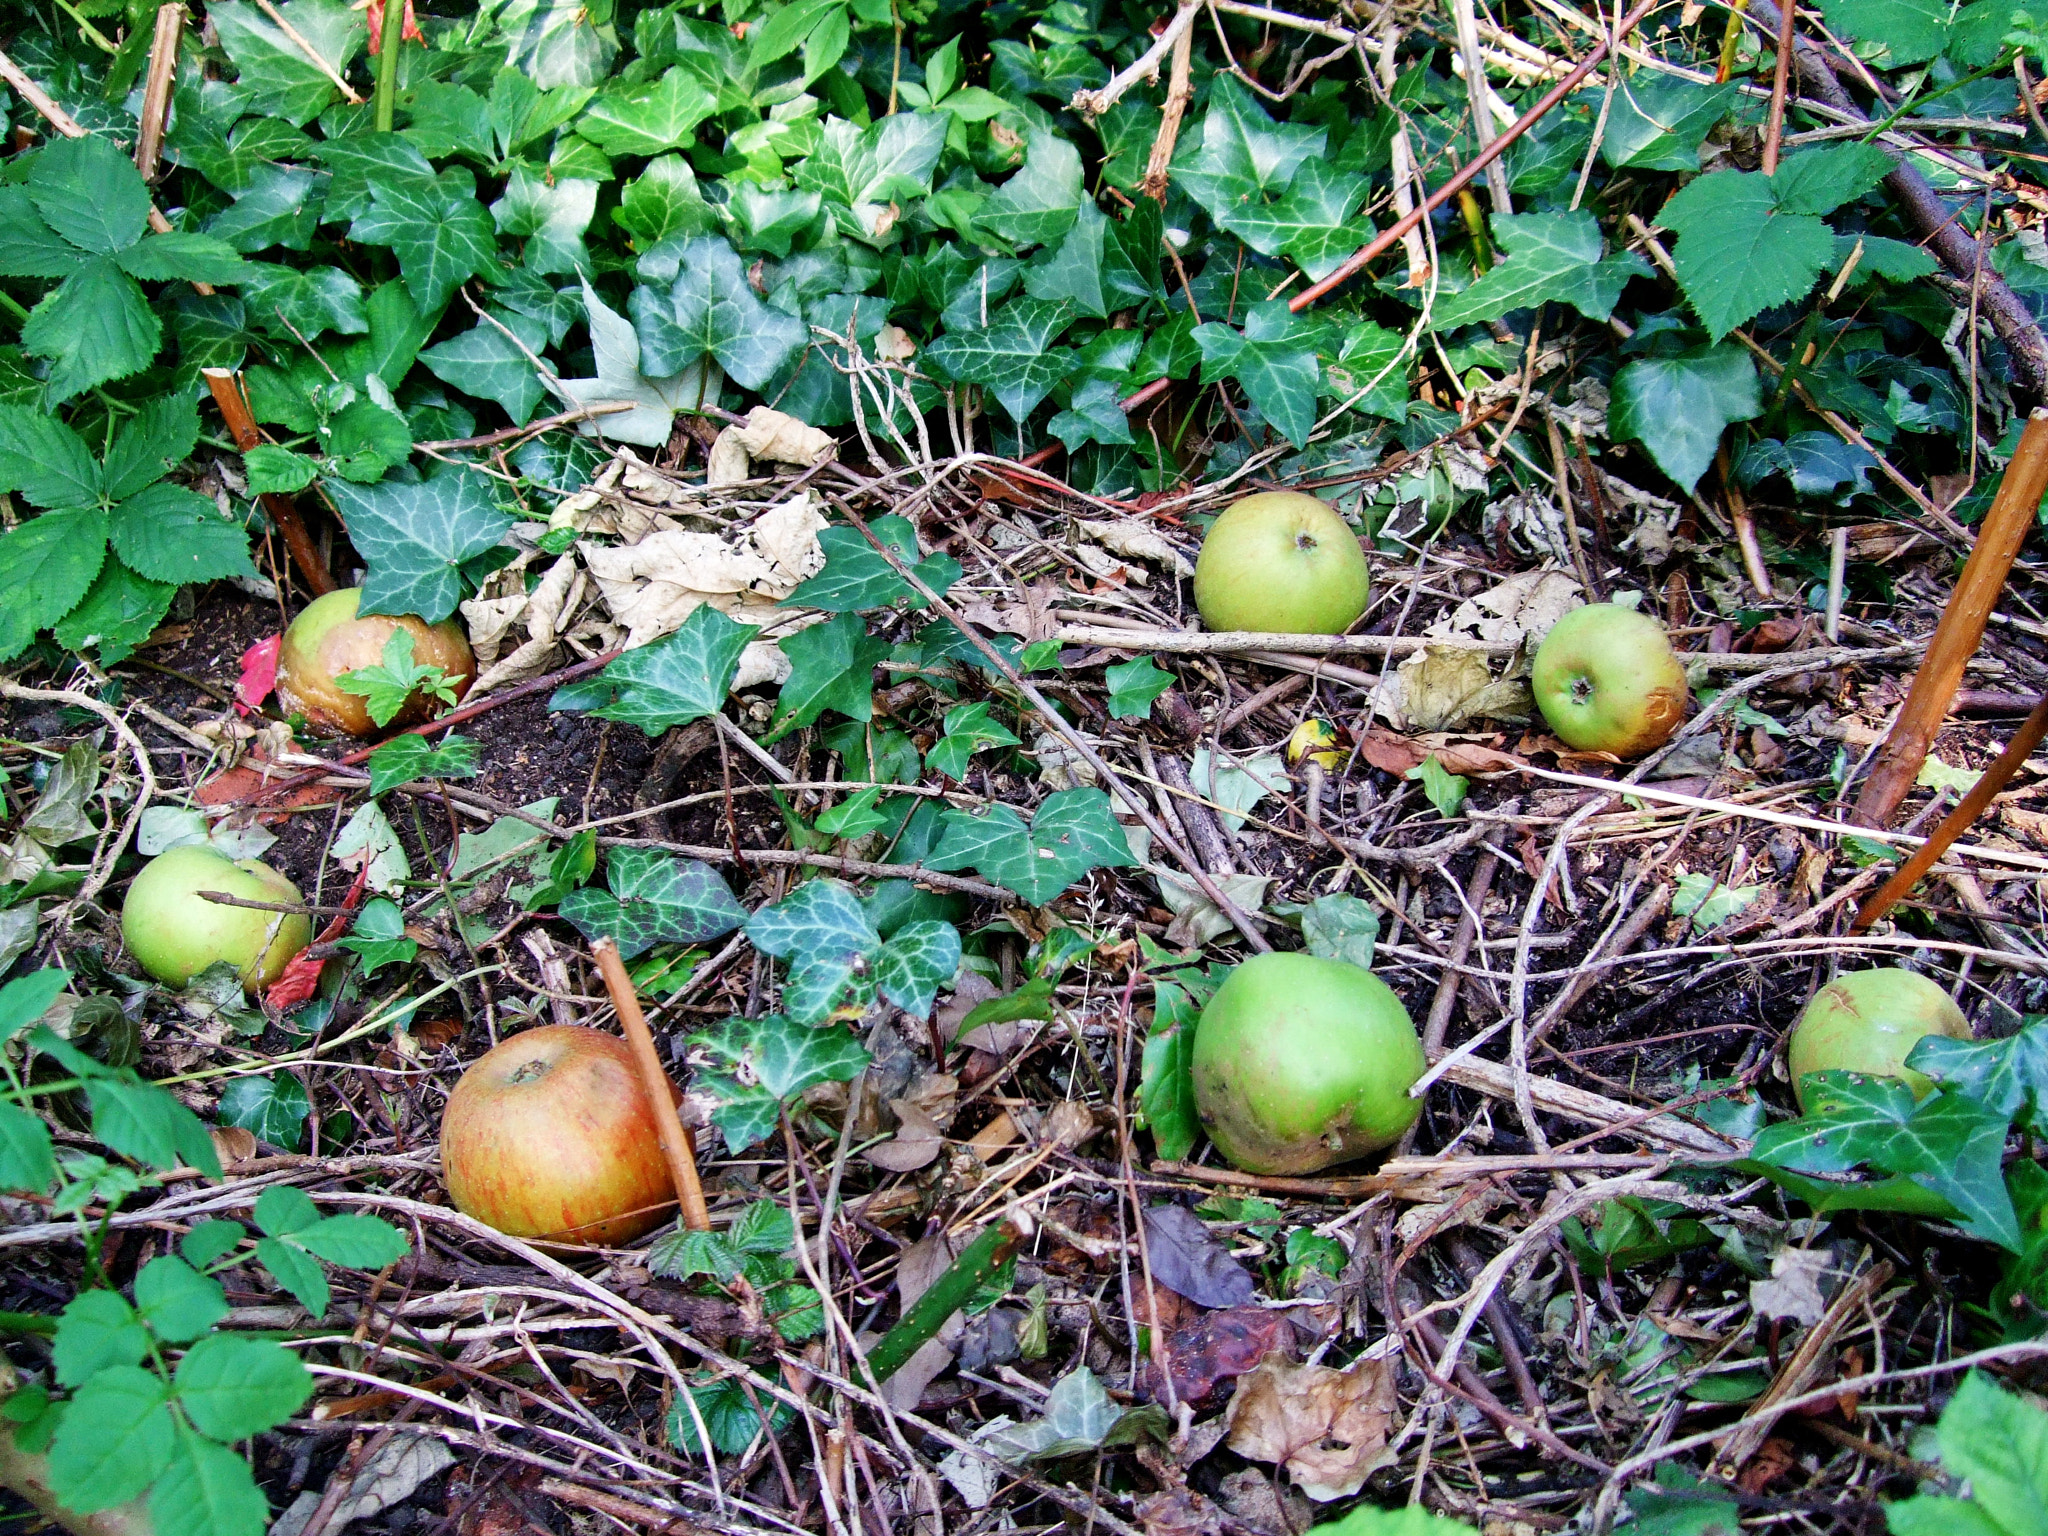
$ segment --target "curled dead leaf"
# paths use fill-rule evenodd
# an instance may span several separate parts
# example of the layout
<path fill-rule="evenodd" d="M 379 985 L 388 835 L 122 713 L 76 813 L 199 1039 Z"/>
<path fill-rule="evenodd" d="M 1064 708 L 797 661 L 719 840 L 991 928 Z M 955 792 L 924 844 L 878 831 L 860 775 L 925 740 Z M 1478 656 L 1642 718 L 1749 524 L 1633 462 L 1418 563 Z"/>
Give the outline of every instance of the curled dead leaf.
<path fill-rule="evenodd" d="M 1227 1416 L 1230 1449 L 1252 1460 L 1284 1464 L 1302 1493 L 1322 1503 L 1355 1494 L 1372 1472 L 1388 1461 L 1387 1442 L 1397 1408 L 1393 1369 L 1389 1361 L 1363 1358 L 1343 1370 L 1317 1365 L 1294 1365 L 1270 1354 L 1257 1368 L 1240 1377 Z"/>

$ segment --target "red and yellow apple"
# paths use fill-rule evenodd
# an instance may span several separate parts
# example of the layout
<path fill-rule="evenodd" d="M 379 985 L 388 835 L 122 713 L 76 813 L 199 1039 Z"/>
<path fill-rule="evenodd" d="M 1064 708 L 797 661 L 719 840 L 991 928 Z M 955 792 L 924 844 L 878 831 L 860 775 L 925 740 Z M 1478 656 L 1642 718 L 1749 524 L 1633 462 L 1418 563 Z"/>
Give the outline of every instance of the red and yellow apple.
<path fill-rule="evenodd" d="M 1198 1024 L 1190 1062 L 1197 1112 L 1211 1139 L 1230 1162 L 1249 1173 L 1303 1174 L 1364 1155 L 1397 1141 L 1419 1115 L 1420 1103 L 1408 1095 L 1426 1065 L 1416 1030 L 1398 996 L 1376 976 L 1350 963 L 1298 953 L 1266 953 L 1236 965 L 1205 1007 Z"/>
<path fill-rule="evenodd" d="M 1573 609 L 1555 624 L 1536 651 L 1531 684 L 1538 707 L 1554 733 L 1573 749 L 1630 758 L 1650 752 L 1667 740 L 1683 718 L 1689 695 L 1687 676 L 1661 624 L 1651 616 L 1606 602 Z"/>
<path fill-rule="evenodd" d="M 676 1200 L 655 1117 L 624 1039 L 589 1027 L 550 1025 L 505 1039 L 466 1070 L 450 1097 L 443 1118 L 441 1146 L 445 1183 L 457 1209 L 508 1235 L 577 1244 L 620 1245 L 650 1230 L 668 1217 Z"/>
<path fill-rule="evenodd" d="M 430 626 L 416 616 L 359 615 L 361 588 L 345 588 L 328 593 L 311 602 L 286 629 L 279 652 L 276 683 L 280 711 L 298 715 L 315 731 L 363 736 L 375 729 L 365 696 L 344 691 L 335 680 L 347 673 L 381 664 L 386 641 L 401 627 L 412 636 L 415 663 L 441 668 L 459 699 L 476 677 L 475 657 L 461 627 L 450 619 Z M 436 702 L 423 692 L 415 692 L 387 726 L 395 728 L 422 722 L 437 713 Z"/>
<path fill-rule="evenodd" d="M 1904 1065 L 1906 1057 L 1922 1038 L 1934 1034 L 1967 1041 L 1974 1037 L 1967 1019 L 1942 986 L 1919 974 L 1895 966 L 1845 973 L 1821 988 L 1803 1011 L 1790 1036 L 1787 1048 L 1787 1069 L 1802 1107 L 1806 1107 L 1805 1077 L 1812 1072 L 1839 1071 L 1898 1077 L 1919 1097 L 1924 1097 L 1934 1085 L 1925 1075 Z"/>
<path fill-rule="evenodd" d="M 1204 623 L 1212 630 L 1318 634 L 1342 634 L 1365 612 L 1371 575 L 1359 539 L 1344 519 L 1324 502 L 1300 492 L 1268 492 L 1245 497 L 1231 504 L 1207 531 L 1194 574 L 1194 598 Z"/>
<path fill-rule="evenodd" d="M 131 883 L 123 904 L 121 923 L 124 942 L 135 960 L 154 978 L 180 988 L 213 963 L 226 961 L 235 967 L 247 989 L 255 990 L 276 980 L 292 957 L 312 941 L 310 916 L 209 902 L 197 893 L 206 891 L 275 904 L 301 904 L 301 895 L 291 881 L 269 865 L 254 859 L 235 861 L 209 845 L 193 844 L 172 847 L 150 861 Z"/>

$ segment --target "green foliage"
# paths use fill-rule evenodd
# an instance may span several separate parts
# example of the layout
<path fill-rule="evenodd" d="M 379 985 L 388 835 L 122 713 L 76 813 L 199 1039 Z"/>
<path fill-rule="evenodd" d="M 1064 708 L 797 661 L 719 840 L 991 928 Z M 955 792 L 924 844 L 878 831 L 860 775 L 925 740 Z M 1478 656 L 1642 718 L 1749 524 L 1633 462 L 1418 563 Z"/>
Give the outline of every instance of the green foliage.
<path fill-rule="evenodd" d="M 481 770 L 477 742 L 451 731 L 436 743 L 418 734 L 402 734 L 378 746 L 368 760 L 371 794 L 375 797 L 402 785 L 424 779 L 463 779 L 476 777 Z M 439 668 L 415 668 L 416 671 L 436 673 L 441 686 L 433 691 L 448 702 L 454 702 Z M 394 641 L 406 632 L 397 630 L 392 637 Z M 411 648 L 408 644 L 404 660 L 409 662 Z M 348 675 L 364 678 L 364 671 Z"/>
<path fill-rule="evenodd" d="M 679 630 L 612 660 L 596 678 L 558 690 L 549 703 L 551 709 L 587 709 L 595 716 L 638 726 L 650 737 L 716 713 L 723 705 L 742 651 L 758 630 L 735 622 L 707 603 L 695 608 Z"/>
<path fill-rule="evenodd" d="M 787 1210 L 769 1199 L 746 1205 L 725 1232 L 681 1230 L 655 1241 L 646 1261 L 653 1274 L 677 1280 L 705 1276 L 722 1285 L 743 1279 L 761 1299 L 763 1307 L 784 1339 L 798 1343 L 823 1330 L 823 1307 L 815 1289 L 795 1281 L 796 1265 L 791 1257 L 796 1239 L 795 1225 Z"/>
<path fill-rule="evenodd" d="M 1420 783 L 1427 799 L 1440 816 L 1454 819 L 1462 808 L 1470 781 L 1466 777 L 1450 773 L 1432 752 L 1420 765 L 1409 770 L 1405 776 Z"/>
<path fill-rule="evenodd" d="M 1194 1102 L 1191 1063 L 1198 1009 L 1182 988 L 1162 980 L 1154 984 L 1154 1014 L 1142 1053 L 1138 1109 L 1139 1125 L 1151 1131 L 1159 1157 L 1175 1161 L 1186 1158 L 1202 1134 Z"/>
<path fill-rule="evenodd" d="M 1622 367 L 1613 380 L 1609 425 L 1617 437 L 1640 440 L 1661 469 L 1683 488 L 1692 489 L 1711 463 L 1727 426 L 1762 414 L 1763 404 L 1755 367 L 1739 348 L 1725 345 L 1690 350 L 1676 356 L 1638 359 Z"/>
<path fill-rule="evenodd" d="M 1149 657 L 1140 657 L 1124 663 L 1114 664 L 1104 670 L 1109 692 L 1108 704 L 1112 719 L 1148 718 L 1156 700 L 1175 684 L 1176 676 L 1157 667 Z"/>
<path fill-rule="evenodd" d="M 761 909 L 745 922 L 748 939 L 760 952 L 785 959 L 790 966 L 783 997 L 784 1010 L 798 1023 L 817 1024 L 844 1010 L 859 1015 L 879 995 L 920 1018 L 929 1015 L 939 989 L 952 983 L 961 955 L 958 932 L 942 921 L 908 923 L 884 942 L 861 903 L 844 883 L 821 878 L 808 881 L 782 902 Z"/>
<path fill-rule="evenodd" d="M 1924 1491 L 1886 1508 L 1886 1519 L 1895 1536 L 1943 1536 L 1958 1531 L 1980 1536 L 2027 1536 L 2041 1529 L 2044 1508 L 2048 1508 L 2048 1412 L 1975 1370 L 1965 1377 L 1936 1424 L 1935 1434 L 1943 1470 L 1968 1488 L 1967 1497 L 1956 1497 Z"/>
<path fill-rule="evenodd" d="M 335 684 L 345 692 L 365 698 L 369 716 L 379 727 L 389 724 L 412 700 L 422 697 L 453 705 L 458 698 L 443 669 L 437 666 L 415 662 L 415 643 L 409 630 L 399 626 L 387 637 L 379 664 L 336 675 Z M 373 761 L 373 794 L 378 792 Z"/>
<path fill-rule="evenodd" d="M 1094 869 L 1124 867 L 1133 863 L 1124 831 L 1113 815 L 1106 792 L 1087 786 L 1048 795 L 1028 824 L 1009 805 L 997 804 L 977 812 L 951 806 L 942 816 L 940 844 L 923 860 L 930 868 L 945 871 L 971 869 L 1034 905 L 1042 905 Z"/>
<path fill-rule="evenodd" d="M 987 747 L 1020 745 L 1020 738 L 993 718 L 991 705 L 984 701 L 958 706 L 948 711 L 943 720 L 943 734 L 926 754 L 925 767 L 958 781 L 964 780 L 969 763 L 974 755 Z"/>
<path fill-rule="evenodd" d="M 654 849 L 614 847 L 606 857 L 607 892 L 583 886 L 560 897 L 559 914 L 590 939 L 606 937 L 615 941 L 623 958 L 633 958 L 659 943 L 692 944 L 722 935 L 741 925 L 747 917 L 718 872 L 700 860 L 684 859 Z"/>

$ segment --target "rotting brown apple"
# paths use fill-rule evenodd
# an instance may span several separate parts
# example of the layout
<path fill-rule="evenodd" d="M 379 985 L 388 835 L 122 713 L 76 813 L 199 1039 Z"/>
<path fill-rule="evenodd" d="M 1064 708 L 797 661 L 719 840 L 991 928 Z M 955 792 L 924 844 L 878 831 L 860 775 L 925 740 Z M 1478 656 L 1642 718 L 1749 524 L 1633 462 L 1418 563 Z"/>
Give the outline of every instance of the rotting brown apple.
<path fill-rule="evenodd" d="M 1357 535 L 1335 510 L 1313 496 L 1298 492 L 1266 492 L 1238 499 L 1220 515 L 1205 536 L 1194 574 L 1194 597 L 1203 622 L 1211 630 L 1337 635 L 1348 629 L 1367 608 L 1371 574 Z"/>
<path fill-rule="evenodd" d="M 1534 658 L 1531 685 L 1538 707 L 1554 733 L 1573 749 L 1630 758 L 1650 752 L 1667 740 L 1683 718 L 1690 693 L 1685 670 L 1671 646 L 1663 625 L 1651 616 L 1608 602 L 1574 608 L 1555 624 L 1540 645 Z"/>
<path fill-rule="evenodd" d="M 1190 1064 L 1197 1112 L 1211 1139 L 1232 1165 L 1263 1174 L 1303 1174 L 1358 1157 L 1396 1142 L 1416 1119 L 1421 1105 L 1408 1094 L 1426 1066 L 1420 1039 L 1399 997 L 1383 981 L 1356 965 L 1304 954 L 1275 952 L 1253 956 L 1235 967 L 1204 1008 L 1197 1026 Z"/>
<path fill-rule="evenodd" d="M 300 715 L 314 731 L 362 736 L 375 730 L 366 697 L 343 690 L 336 681 L 343 674 L 381 664 L 386 642 L 401 627 L 412 636 L 415 663 L 440 668 L 459 699 L 477 676 L 474 655 L 461 627 L 450 619 L 431 625 L 417 617 L 359 614 L 360 587 L 329 592 L 310 603 L 284 631 L 275 683 L 281 712 Z M 437 712 L 433 700 L 416 691 L 387 726 L 395 728 L 424 721 Z"/>
<path fill-rule="evenodd" d="M 457 1209 L 508 1235 L 574 1244 L 617 1245 L 659 1226 L 673 1211 L 675 1196 L 655 1117 L 624 1039 L 583 1025 L 548 1025 L 508 1038 L 468 1067 L 449 1098 L 442 1125 L 441 1149 L 445 1182 Z"/>
<path fill-rule="evenodd" d="M 190 844 L 173 847 L 154 857 L 132 881 L 124 900 L 121 921 L 124 942 L 136 961 L 154 978 L 179 988 L 211 964 L 224 961 L 233 965 L 250 991 L 274 983 L 292 957 L 312 941 L 310 915 L 237 906 L 207 900 L 198 893 L 206 891 L 275 904 L 301 904 L 300 892 L 288 878 L 258 859 L 233 860 L 211 846 Z"/>
<path fill-rule="evenodd" d="M 1805 1078 L 1812 1072 L 1843 1071 L 1895 1077 L 1906 1083 L 1919 1098 L 1933 1089 L 1933 1081 L 1903 1063 L 1919 1040 L 1933 1034 L 1967 1041 L 1974 1037 L 1968 1020 L 1943 988 L 1925 976 L 1895 966 L 1845 973 L 1820 989 L 1802 1012 L 1791 1033 L 1787 1048 L 1787 1069 L 1803 1110 L 1806 1106 Z"/>

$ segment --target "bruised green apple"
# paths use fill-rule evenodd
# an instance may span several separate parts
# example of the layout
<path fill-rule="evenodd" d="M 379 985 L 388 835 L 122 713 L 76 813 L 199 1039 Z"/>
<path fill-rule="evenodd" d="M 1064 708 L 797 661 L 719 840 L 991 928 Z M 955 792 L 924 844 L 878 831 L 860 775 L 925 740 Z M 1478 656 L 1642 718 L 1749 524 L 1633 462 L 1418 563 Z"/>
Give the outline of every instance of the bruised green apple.
<path fill-rule="evenodd" d="M 1538 707 L 1555 734 L 1573 749 L 1630 758 L 1650 752 L 1667 740 L 1683 718 L 1689 694 L 1686 674 L 1661 623 L 1651 616 L 1606 602 L 1573 609 L 1555 624 L 1536 652 L 1531 683 Z"/>
<path fill-rule="evenodd" d="M 1303 1174 L 1361 1156 L 1397 1141 L 1419 1115 L 1420 1104 L 1407 1093 L 1426 1067 L 1424 1054 L 1412 1021 L 1392 988 L 1359 966 L 1300 953 L 1266 953 L 1237 965 L 1204 1008 L 1197 1027 L 1191 1066 L 1197 1112 L 1213 1142 L 1229 1161 L 1245 1171 L 1266 1174 Z"/>
<path fill-rule="evenodd" d="M 347 673 L 380 665 L 387 640 L 402 627 L 412 638 L 415 664 L 441 668 L 458 699 L 477 676 L 474 656 L 465 634 L 452 620 L 430 625 L 416 616 L 359 615 L 360 588 L 344 588 L 326 594 L 309 603 L 285 631 L 279 653 L 276 684 L 281 711 L 299 715 L 317 732 L 368 735 L 374 727 L 366 697 L 342 689 L 335 680 Z M 415 691 L 386 726 L 400 727 L 432 718 L 435 703 L 423 690 Z"/>
<path fill-rule="evenodd" d="M 1843 1071 L 1895 1077 L 1905 1082 L 1919 1098 L 1933 1088 L 1930 1078 L 1904 1065 L 1905 1058 L 1922 1038 L 1934 1034 L 1967 1041 L 1973 1037 L 1969 1022 L 1944 989 L 1926 977 L 1901 968 L 1889 967 L 1847 973 L 1820 989 L 1796 1022 L 1788 1043 L 1787 1067 L 1803 1110 L 1806 1106 L 1805 1075 L 1825 1071 Z"/>
<path fill-rule="evenodd" d="M 152 977 L 178 987 L 209 966 L 222 960 L 232 964 L 251 991 L 276 981 L 290 959 L 312 941 L 310 916 L 212 902 L 197 894 L 206 891 L 275 904 L 300 904 L 301 894 L 289 879 L 258 859 L 233 860 L 212 847 L 197 844 L 172 847 L 156 857 L 132 880 L 122 908 L 122 936 L 132 956 Z"/>
<path fill-rule="evenodd" d="M 1369 569 L 1358 538 L 1338 513 L 1317 498 L 1297 492 L 1268 492 L 1245 497 L 1231 504 L 1210 528 L 1198 557 L 1193 592 L 1203 622 L 1212 630 L 1338 635 L 1348 629 L 1366 609 L 1370 584 Z"/>
<path fill-rule="evenodd" d="M 468 1068 L 450 1096 L 442 1125 L 441 1149 L 445 1182 L 457 1209 L 508 1235 L 581 1243 L 625 1243 L 667 1220 L 676 1196 L 656 1121 L 626 1041 L 603 1031 L 583 1026 L 549 1025 L 509 1037 Z"/>

